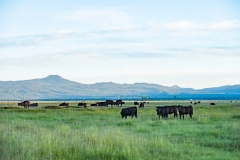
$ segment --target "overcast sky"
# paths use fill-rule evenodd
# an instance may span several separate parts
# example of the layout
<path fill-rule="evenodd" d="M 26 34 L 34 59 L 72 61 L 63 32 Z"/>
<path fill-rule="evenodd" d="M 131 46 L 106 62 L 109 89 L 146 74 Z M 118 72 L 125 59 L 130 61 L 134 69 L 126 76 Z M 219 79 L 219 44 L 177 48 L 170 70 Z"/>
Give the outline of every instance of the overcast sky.
<path fill-rule="evenodd" d="M 0 80 L 4 81 L 43 78 L 49 75 L 59 75 L 64 78 L 86 84 L 91 84 L 99 82 L 132 83 L 140 82 L 153 83 L 168 86 L 177 85 L 181 87 L 189 87 L 197 89 L 227 85 L 240 84 L 240 1 L 236 0 L 168 0 L 123 0 L 119 1 L 101 0 L 60 0 L 56 1 L 44 0 L 14 0 L 8 1 L 0 0 Z"/>

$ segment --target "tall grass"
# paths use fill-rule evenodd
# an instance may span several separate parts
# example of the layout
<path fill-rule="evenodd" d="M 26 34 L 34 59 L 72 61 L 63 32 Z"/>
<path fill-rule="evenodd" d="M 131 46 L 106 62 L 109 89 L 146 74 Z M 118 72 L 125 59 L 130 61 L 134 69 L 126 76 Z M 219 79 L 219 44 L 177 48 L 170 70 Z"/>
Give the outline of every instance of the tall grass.
<path fill-rule="evenodd" d="M 211 159 L 226 159 L 236 160 L 240 158 L 240 116 L 239 107 L 225 104 L 213 107 L 197 105 L 194 109 L 193 120 L 186 116 L 185 120 L 174 119 L 172 114 L 167 120 L 158 119 L 154 105 L 137 110 L 139 115 L 138 119 L 133 118 L 121 119 L 120 112 L 120 108 L 102 108 L 84 109 L 80 108 L 57 109 L 53 110 L 47 109 L 8 109 L 0 109 L 0 159 L 77 159 L 102 159 L 106 160 L 115 159 L 127 160 L 154 159 Z"/>

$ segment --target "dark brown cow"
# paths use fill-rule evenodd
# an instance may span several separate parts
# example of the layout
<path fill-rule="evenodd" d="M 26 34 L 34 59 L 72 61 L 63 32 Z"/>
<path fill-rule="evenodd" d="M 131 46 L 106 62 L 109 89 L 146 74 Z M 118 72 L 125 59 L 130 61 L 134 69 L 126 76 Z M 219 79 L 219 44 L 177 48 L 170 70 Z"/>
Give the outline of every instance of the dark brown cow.
<path fill-rule="evenodd" d="M 21 102 L 17 104 L 19 105 L 17 106 L 23 106 L 23 103 Z"/>
<path fill-rule="evenodd" d="M 134 107 L 123 108 L 120 113 L 123 119 L 125 117 L 126 120 L 127 118 L 127 116 L 132 116 L 133 119 L 134 115 L 136 119 L 137 117 L 137 107 L 134 106 Z"/>
<path fill-rule="evenodd" d="M 69 103 L 64 102 L 58 105 L 60 106 L 64 106 L 68 107 L 69 105 Z"/>
<path fill-rule="evenodd" d="M 180 106 L 179 104 L 178 108 L 180 117 L 181 120 L 181 116 L 182 116 L 184 120 L 184 115 L 185 115 L 189 114 L 190 118 L 192 118 L 193 112 L 193 107 L 191 105 L 187 106 Z"/>
<path fill-rule="evenodd" d="M 22 102 L 22 104 L 24 107 L 25 108 L 29 108 L 30 102 L 31 101 L 26 100 Z"/>

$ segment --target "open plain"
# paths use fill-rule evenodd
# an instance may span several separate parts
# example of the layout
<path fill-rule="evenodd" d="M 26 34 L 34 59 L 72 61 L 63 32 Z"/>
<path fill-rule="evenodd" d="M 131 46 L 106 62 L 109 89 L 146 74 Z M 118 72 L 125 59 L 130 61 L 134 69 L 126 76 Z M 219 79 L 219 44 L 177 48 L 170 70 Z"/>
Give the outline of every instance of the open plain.
<path fill-rule="evenodd" d="M 44 102 L 38 101 L 39 106 L 27 109 L 18 106 L 16 102 L 0 102 L 0 159 L 40 159 L 92 159 L 117 160 L 164 159 L 168 160 L 175 159 L 181 160 L 200 159 L 217 159 L 236 160 L 240 159 L 240 101 L 214 101 L 215 105 L 210 105 L 211 101 L 202 101 L 197 105 L 192 104 L 193 108 L 193 119 L 186 115 L 184 121 L 169 115 L 167 119 L 159 119 L 156 113 L 155 106 L 174 105 L 190 105 L 189 101 L 151 101 L 142 108 L 138 108 L 138 118 L 132 118 L 122 119 L 120 113 L 121 109 L 129 106 L 133 106 L 133 101 L 126 101 L 122 107 L 89 107 L 93 101 L 87 101 L 87 108 L 77 106 L 78 101 L 69 101 L 69 107 L 59 107 L 60 102 Z"/>

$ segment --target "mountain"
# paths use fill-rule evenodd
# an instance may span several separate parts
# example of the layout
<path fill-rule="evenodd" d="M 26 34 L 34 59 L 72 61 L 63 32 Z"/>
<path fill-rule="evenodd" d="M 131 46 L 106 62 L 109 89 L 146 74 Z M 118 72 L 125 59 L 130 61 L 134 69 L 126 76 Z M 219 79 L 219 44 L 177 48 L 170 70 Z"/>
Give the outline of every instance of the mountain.
<path fill-rule="evenodd" d="M 41 79 L 37 79 L 17 81 L 0 81 L 0 100 L 10 100 L 35 99 L 100 99 L 109 98 L 114 99 L 123 98 L 134 99 L 143 97 L 160 98 L 166 99 L 179 98 L 187 99 L 196 97 L 201 98 L 218 97 L 220 98 L 229 97 L 233 98 L 240 97 L 240 85 L 236 85 L 230 86 L 230 85 L 218 87 L 196 90 L 192 88 L 182 88 L 176 85 L 171 87 L 154 84 L 143 83 L 125 84 L 119 84 L 111 82 L 106 82 L 91 84 L 83 84 L 65 79 L 58 75 L 51 75 Z"/>

